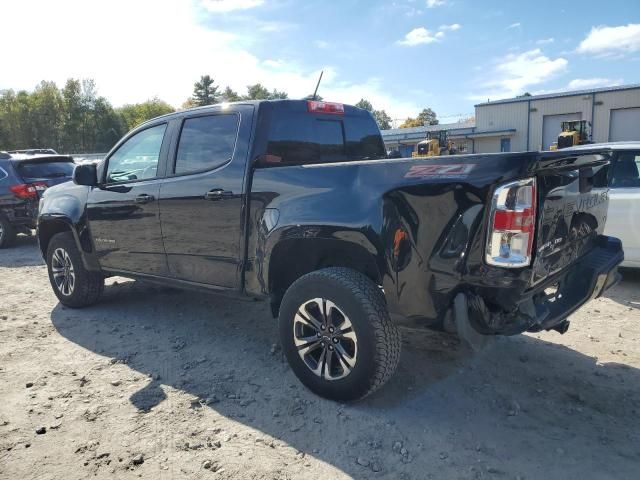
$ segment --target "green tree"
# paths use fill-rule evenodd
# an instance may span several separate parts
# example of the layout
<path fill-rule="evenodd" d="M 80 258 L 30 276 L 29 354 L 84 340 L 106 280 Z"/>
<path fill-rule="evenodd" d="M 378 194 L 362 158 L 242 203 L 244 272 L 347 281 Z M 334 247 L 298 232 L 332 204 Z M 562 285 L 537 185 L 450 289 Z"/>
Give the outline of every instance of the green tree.
<path fill-rule="evenodd" d="M 439 121 L 435 112 L 430 108 L 425 108 L 420 112 L 416 118 L 407 118 L 403 124 L 401 124 L 399 128 L 407 128 L 423 126 L 428 125 L 438 125 Z"/>
<path fill-rule="evenodd" d="M 62 135 L 62 126 L 64 118 L 63 99 L 60 91 L 54 82 L 42 81 L 35 89 L 33 93 L 29 96 L 29 100 L 31 140 L 33 147 L 54 148 L 58 148 Z"/>
<path fill-rule="evenodd" d="M 390 116 L 383 110 L 374 110 L 372 114 L 378 125 L 379 129 L 384 130 L 391 129 L 391 124 L 392 120 Z"/>
<path fill-rule="evenodd" d="M 79 152 L 83 151 L 82 138 L 84 110 L 82 95 L 82 89 L 81 82 L 76 79 L 68 79 L 62 90 L 64 115 L 62 126 L 61 150 L 67 152 Z"/>
<path fill-rule="evenodd" d="M 130 126 L 125 122 L 137 123 L 173 110 L 172 107 L 158 99 L 153 99 L 140 105 L 133 115 L 122 115 L 114 109 L 107 99 L 98 95 L 95 81 L 88 79 L 83 80 L 69 79 L 61 90 L 53 82 L 41 81 L 32 92 L 7 90 L 0 91 L 0 149 L 14 149 L 34 147 L 49 147 L 65 153 L 104 152 L 110 149 Z"/>
<path fill-rule="evenodd" d="M 111 149 L 120 138 L 126 133 L 127 129 L 122 118 L 104 97 L 98 97 L 95 102 L 94 111 L 94 119 L 93 126 L 95 134 L 94 138 L 94 142 L 89 151 L 90 152 L 106 152 Z"/>
<path fill-rule="evenodd" d="M 228 86 L 227 86 L 222 94 L 222 97 L 223 101 L 228 102 L 233 102 L 240 101 L 242 98 L 238 93 L 233 90 Z"/>
<path fill-rule="evenodd" d="M 287 99 L 289 98 L 287 93 L 283 91 L 279 91 L 275 89 L 274 88 L 270 94 L 269 99 Z"/>
<path fill-rule="evenodd" d="M 391 124 L 392 118 L 383 110 L 375 110 L 371 102 L 363 98 L 354 105 L 357 107 L 369 111 L 372 115 L 381 130 L 386 130 L 391 128 Z"/>
<path fill-rule="evenodd" d="M 214 80 L 208 75 L 203 75 L 198 82 L 194 83 L 194 89 L 192 99 L 195 106 L 203 106 L 218 103 L 220 95 L 218 88 L 214 83 Z"/>
<path fill-rule="evenodd" d="M 265 100 L 269 99 L 270 95 L 268 89 L 258 82 L 257 84 L 247 86 L 247 94 L 243 96 L 243 100 Z"/>
<path fill-rule="evenodd" d="M 144 122 L 155 117 L 176 111 L 172 106 L 158 98 L 155 97 L 144 102 L 133 104 L 127 104 L 121 107 L 116 110 L 118 114 L 121 118 L 124 126 L 127 131 Z"/>
<path fill-rule="evenodd" d="M 439 121 L 435 112 L 430 108 L 424 108 L 418 116 L 418 120 L 422 121 L 424 125 L 438 125 Z"/>
<path fill-rule="evenodd" d="M 363 98 L 362 98 L 354 105 L 359 108 L 364 109 L 372 113 L 374 109 L 371 103 L 367 100 Z"/>
<path fill-rule="evenodd" d="M 270 92 L 266 87 L 259 83 L 247 86 L 247 94 L 241 97 L 245 100 L 265 100 L 284 99 L 288 99 L 288 93 L 274 89 Z"/>

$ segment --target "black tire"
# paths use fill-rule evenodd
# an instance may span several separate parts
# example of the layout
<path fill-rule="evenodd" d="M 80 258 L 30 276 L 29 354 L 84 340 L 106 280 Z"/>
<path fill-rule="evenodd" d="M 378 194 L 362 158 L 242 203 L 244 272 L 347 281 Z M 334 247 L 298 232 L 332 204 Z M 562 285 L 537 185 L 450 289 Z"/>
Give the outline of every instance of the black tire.
<path fill-rule="evenodd" d="M 284 295 L 279 314 L 279 329 L 283 351 L 294 373 L 304 385 L 320 396 L 339 401 L 352 401 L 364 398 L 385 384 L 394 372 L 399 362 L 401 342 L 399 331 L 390 319 L 383 293 L 378 286 L 367 277 L 352 269 L 333 267 L 308 273 L 294 282 Z M 303 346 L 323 342 L 321 345 L 332 345 L 331 352 L 325 352 L 332 360 L 332 367 L 327 368 L 336 375 L 326 374 L 325 366 L 319 366 L 323 357 L 316 352 L 329 347 L 316 346 L 308 350 L 319 357 L 316 361 L 309 352 L 306 359 L 302 358 L 296 343 L 314 337 L 312 332 L 308 337 L 307 331 L 315 332 L 319 340 L 313 340 Z M 320 316 L 313 319 L 329 317 L 322 334 L 319 328 L 308 330 L 309 323 L 295 318 L 302 307 L 309 318 L 315 312 L 320 312 Z M 328 334 L 326 325 L 347 324 L 353 326 L 342 330 L 355 332 L 355 341 L 342 338 L 337 341 Z M 345 346 L 340 350 L 350 349 L 352 368 L 344 377 L 346 363 L 343 355 L 338 355 L 338 349 L 344 340 Z M 330 314 L 323 317 L 316 298 L 332 301 L 336 308 L 330 308 Z M 314 373 L 309 363 L 320 369 L 320 374 Z M 331 335 L 340 336 L 339 332 Z"/>
<path fill-rule="evenodd" d="M 17 234 L 15 230 L 8 220 L 4 217 L 0 215 L 0 248 L 6 248 L 11 246 L 14 242 Z"/>
<path fill-rule="evenodd" d="M 83 264 L 81 256 L 74 238 L 72 232 L 62 232 L 52 237 L 47 248 L 47 265 L 50 283 L 61 304 L 73 308 L 81 308 L 95 304 L 99 300 L 104 288 L 104 276 L 100 273 L 88 271 Z M 71 267 L 71 271 L 74 276 L 73 284 L 69 290 L 59 286 L 54 277 L 54 268 L 60 268 L 59 258 L 66 261 L 67 257 Z M 54 259 L 57 252 L 58 256 Z"/>

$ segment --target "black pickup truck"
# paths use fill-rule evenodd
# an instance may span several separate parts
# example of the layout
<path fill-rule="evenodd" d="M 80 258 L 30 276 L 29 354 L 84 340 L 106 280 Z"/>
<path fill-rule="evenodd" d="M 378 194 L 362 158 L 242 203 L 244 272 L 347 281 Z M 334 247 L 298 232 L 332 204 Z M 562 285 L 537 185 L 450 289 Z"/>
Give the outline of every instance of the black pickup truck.
<path fill-rule="evenodd" d="M 399 320 L 456 331 L 469 341 L 486 336 L 568 329 L 567 316 L 618 280 L 617 265 L 624 259 L 620 242 L 602 235 L 608 207 L 607 176 L 612 151 L 597 146 L 574 153 L 568 151 L 467 155 L 413 159 L 389 159 L 374 119 L 364 110 L 336 103 L 286 100 L 225 104 L 182 111 L 151 120 L 126 135 L 99 165 L 77 165 L 72 182 L 49 188 L 41 201 L 38 220 L 39 245 L 47 264 L 52 288 L 63 305 L 82 308 L 98 301 L 107 276 L 118 275 L 269 300 L 278 320 L 283 351 L 296 375 L 310 389 L 331 399 L 350 400 L 360 399 L 384 384 L 396 369 L 400 352 Z"/>

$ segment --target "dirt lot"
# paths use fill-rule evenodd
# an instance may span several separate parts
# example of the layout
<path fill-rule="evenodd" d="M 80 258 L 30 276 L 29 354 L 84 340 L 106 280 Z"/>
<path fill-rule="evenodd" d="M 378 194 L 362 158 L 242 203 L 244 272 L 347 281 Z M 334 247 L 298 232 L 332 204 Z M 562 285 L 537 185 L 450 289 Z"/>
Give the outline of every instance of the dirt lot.
<path fill-rule="evenodd" d="M 292 375 L 277 344 L 276 326 L 263 303 L 234 301 L 203 294 L 175 291 L 120 279 L 111 279 L 101 304 L 78 312 L 60 306 L 52 293 L 34 239 L 20 238 L 17 248 L 0 251 L 0 478 L 9 479 L 137 478 L 150 479 L 191 478 L 275 479 L 344 478 L 424 479 L 461 478 L 549 479 L 584 478 L 638 478 L 640 463 L 640 274 L 628 273 L 620 286 L 575 314 L 568 334 L 549 333 L 499 339 L 479 354 L 472 354 L 450 336 L 403 329 L 403 355 L 398 372 L 385 389 L 363 402 L 347 406 L 323 400 L 306 391 Z"/>

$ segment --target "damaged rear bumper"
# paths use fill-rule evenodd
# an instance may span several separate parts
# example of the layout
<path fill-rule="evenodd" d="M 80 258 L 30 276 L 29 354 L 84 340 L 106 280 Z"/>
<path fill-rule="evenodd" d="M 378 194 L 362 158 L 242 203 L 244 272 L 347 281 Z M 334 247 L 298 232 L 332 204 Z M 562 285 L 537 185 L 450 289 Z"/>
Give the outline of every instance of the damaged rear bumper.
<path fill-rule="evenodd" d="M 515 335 L 526 331 L 533 332 L 554 329 L 563 334 L 568 327 L 567 317 L 587 302 L 602 295 L 607 290 L 621 279 L 618 268 L 624 257 L 620 240 L 600 235 L 595 248 L 577 262 L 572 267 L 525 292 L 514 308 L 508 311 L 488 305 L 482 297 L 471 292 L 461 293 L 456 297 L 455 322 L 461 335 L 465 336 L 465 329 L 470 336 L 478 333 L 482 335 Z"/>

